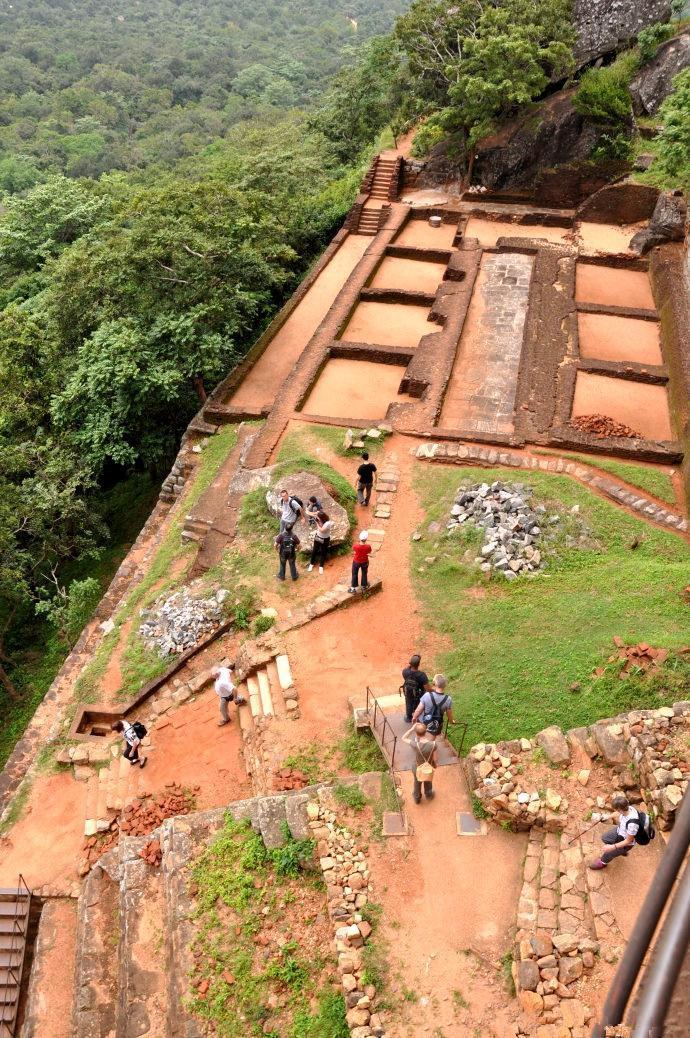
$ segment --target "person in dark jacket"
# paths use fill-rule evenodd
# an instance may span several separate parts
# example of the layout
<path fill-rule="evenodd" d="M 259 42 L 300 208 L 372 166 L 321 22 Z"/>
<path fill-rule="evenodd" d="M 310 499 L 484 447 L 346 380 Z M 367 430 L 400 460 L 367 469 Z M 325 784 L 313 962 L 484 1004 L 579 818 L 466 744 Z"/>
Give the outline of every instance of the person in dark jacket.
<path fill-rule="evenodd" d="M 405 722 L 411 724 L 413 714 L 417 707 L 424 692 L 431 691 L 433 687 L 426 673 L 420 670 L 421 657 L 417 653 L 410 658 L 408 666 L 402 670 L 403 684 L 402 688 L 405 701 Z"/>
<path fill-rule="evenodd" d="M 292 579 L 295 582 L 298 578 L 298 574 L 296 564 L 296 555 L 300 542 L 299 538 L 290 528 L 278 534 L 274 541 L 279 556 L 279 570 L 277 574 L 277 578 L 284 581 L 286 576 L 286 566 L 289 566 Z"/>

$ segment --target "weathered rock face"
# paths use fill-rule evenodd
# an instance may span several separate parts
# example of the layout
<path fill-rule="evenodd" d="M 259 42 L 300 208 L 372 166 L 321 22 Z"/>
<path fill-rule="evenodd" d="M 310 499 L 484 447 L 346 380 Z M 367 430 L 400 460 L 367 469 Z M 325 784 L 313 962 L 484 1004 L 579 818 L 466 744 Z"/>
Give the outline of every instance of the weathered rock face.
<path fill-rule="evenodd" d="M 665 99 L 672 91 L 673 78 L 680 72 L 690 66 L 690 32 L 685 32 L 661 45 L 652 60 L 645 65 L 631 83 L 630 88 L 634 110 L 637 115 L 655 114 Z"/>
<path fill-rule="evenodd" d="M 671 13 L 671 3 L 666 0 L 613 0 L 573 0 L 573 20 L 578 38 L 574 49 L 577 66 L 580 67 L 630 41 L 641 29 L 654 23 L 667 21 Z"/>
<path fill-rule="evenodd" d="M 485 139 L 480 143 L 474 168 L 474 180 L 493 189 L 505 189 L 511 187 L 532 187 L 536 174 L 546 168 L 588 158 L 601 135 L 601 130 L 575 110 L 572 104 L 573 90 L 565 90 L 553 95 L 541 104 L 538 110 L 514 121 L 499 133 Z"/>
<path fill-rule="evenodd" d="M 586 200 L 577 210 L 576 219 L 597 223 L 631 224 L 650 219 L 659 195 L 658 189 L 649 185 L 643 185 L 625 181 L 625 182 L 607 185 Z"/>
<path fill-rule="evenodd" d="M 635 234 L 630 243 L 630 248 L 642 256 L 652 248 L 669 241 L 682 241 L 685 233 L 685 224 L 687 216 L 687 206 L 681 194 L 675 195 L 660 194 L 648 226 Z"/>
<path fill-rule="evenodd" d="M 351 528 L 346 510 L 329 494 L 321 480 L 313 473 L 301 472 L 285 478 L 277 487 L 267 492 L 266 497 L 268 508 L 274 516 L 279 517 L 281 512 L 279 490 L 286 489 L 291 496 L 297 496 L 306 505 L 310 496 L 316 496 L 333 523 L 333 532 L 331 536 L 331 544 L 336 546 L 343 543 L 347 538 Z M 315 529 L 301 518 L 293 529 L 300 541 L 300 550 L 304 552 L 311 551 L 313 545 Z"/>

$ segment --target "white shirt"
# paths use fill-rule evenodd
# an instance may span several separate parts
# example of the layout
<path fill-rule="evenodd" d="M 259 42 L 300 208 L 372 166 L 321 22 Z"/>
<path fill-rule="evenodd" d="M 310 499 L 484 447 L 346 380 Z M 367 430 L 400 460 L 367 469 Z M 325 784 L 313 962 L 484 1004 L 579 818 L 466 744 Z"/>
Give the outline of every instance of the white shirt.
<path fill-rule="evenodd" d="M 220 698 L 231 698 L 236 689 L 232 681 L 230 669 L 226 667 L 221 667 L 214 686 L 216 692 Z"/>
<path fill-rule="evenodd" d="M 123 721 L 123 728 L 122 733 L 125 740 L 130 746 L 136 746 L 141 742 L 132 725 L 125 721 Z"/>
<path fill-rule="evenodd" d="M 635 807 L 630 806 L 628 812 L 620 815 L 617 830 L 618 835 L 623 839 L 629 836 L 636 836 L 639 830 L 639 814 Z"/>
<path fill-rule="evenodd" d="M 323 540 L 330 538 L 333 528 L 333 522 L 329 519 L 319 526 L 317 524 L 316 533 L 316 538 Z"/>

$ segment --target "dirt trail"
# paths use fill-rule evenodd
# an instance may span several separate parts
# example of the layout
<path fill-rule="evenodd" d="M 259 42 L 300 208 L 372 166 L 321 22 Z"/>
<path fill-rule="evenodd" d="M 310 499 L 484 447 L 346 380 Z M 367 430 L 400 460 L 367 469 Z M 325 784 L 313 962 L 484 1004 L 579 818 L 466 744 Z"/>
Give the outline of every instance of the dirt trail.
<path fill-rule="evenodd" d="M 487 1024 L 481 1035 L 491 1035 L 489 1020 L 495 1020 L 507 1000 L 497 960 L 507 948 L 519 889 L 524 838 L 494 830 L 488 837 L 461 838 L 456 835 L 455 811 L 469 809 L 469 801 L 458 766 L 437 771 L 437 797 L 433 802 L 407 806 L 415 831 L 408 837 L 371 845 L 375 900 L 383 906 L 382 938 L 387 946 L 391 990 L 399 1007 L 393 1014 L 391 1035 L 433 1034 L 439 1026 L 445 1038 L 472 1036 L 480 1019 Z M 314 741 L 324 747 L 340 737 L 350 697 L 362 702 L 366 685 L 388 694 L 399 687 L 401 666 L 417 650 L 431 670 L 436 646 L 427 632 L 423 635 L 409 575 L 409 539 L 423 515 L 411 487 L 413 462 L 409 454 L 410 441 L 393 435 L 386 443 L 385 452 L 375 457 L 378 466 L 395 450 L 401 478 L 389 521 L 376 521 L 368 510 L 358 507 L 360 526 L 377 526 L 387 530 L 382 550 L 372 558 L 371 577 L 383 576 L 383 591 L 367 601 L 359 601 L 346 611 L 331 614 L 288 637 L 288 650 L 301 709 L 299 732 L 302 749 Z M 350 461 L 330 456 L 327 460 L 342 471 L 353 467 Z M 414 990 L 419 1001 L 406 1002 L 405 991 Z M 411 776 L 405 776 L 405 799 L 409 798 Z"/>

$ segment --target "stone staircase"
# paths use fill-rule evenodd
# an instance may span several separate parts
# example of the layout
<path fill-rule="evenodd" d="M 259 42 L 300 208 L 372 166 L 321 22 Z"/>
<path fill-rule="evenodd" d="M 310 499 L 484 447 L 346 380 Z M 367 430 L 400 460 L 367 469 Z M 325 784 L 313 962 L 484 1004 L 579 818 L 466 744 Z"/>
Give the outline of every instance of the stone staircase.
<path fill-rule="evenodd" d="M 260 667 L 252 674 L 247 676 L 244 683 L 240 687 L 240 693 L 246 699 L 246 703 L 239 708 L 240 723 L 243 731 L 249 731 L 261 724 L 263 720 L 274 717 L 284 718 L 290 716 L 295 716 L 298 709 L 297 693 L 293 683 L 289 660 L 286 654 L 279 654 Z"/>
<path fill-rule="evenodd" d="M 15 888 L 0 888 L 0 1038 L 10 1038 L 15 1032 L 24 965 L 29 935 L 29 925 L 31 906 L 31 893 L 20 878 L 20 884 Z"/>
<path fill-rule="evenodd" d="M 139 767 L 131 765 L 121 752 L 121 747 L 119 743 L 112 746 L 110 763 L 93 774 L 87 783 L 84 831 L 84 835 L 88 837 L 107 830 L 113 820 L 128 803 L 135 799 L 144 787 L 144 773 Z M 147 736 L 142 745 L 142 755 L 146 755 L 151 739 Z"/>
<path fill-rule="evenodd" d="M 249 820 L 269 848 L 281 845 L 285 839 L 285 825 L 297 840 L 310 837 L 307 804 L 318 797 L 319 786 L 302 791 L 255 798 L 208 811 L 167 819 L 158 830 L 144 837 L 122 837 L 117 847 L 106 853 L 86 878 L 79 900 L 73 1038 L 164 1038 L 200 1038 L 207 1033 L 202 1022 L 186 1013 L 185 1000 L 189 993 L 189 973 L 194 961 L 191 948 L 195 930 L 191 917 L 193 905 L 188 891 L 191 867 L 212 836 L 223 826 L 227 813 L 237 820 Z M 157 838 L 163 854 L 160 867 L 152 866 L 139 855 L 144 845 Z"/>
<path fill-rule="evenodd" d="M 375 167 L 373 179 L 369 193 L 370 197 L 387 201 L 397 197 L 397 172 L 400 159 L 395 155 L 386 155 L 385 153 L 378 156 Z"/>
<path fill-rule="evenodd" d="M 380 226 L 381 209 L 377 207 L 370 207 L 372 208 L 363 207 L 361 211 L 357 229 L 358 234 L 373 236 L 377 234 Z"/>

